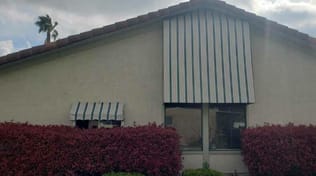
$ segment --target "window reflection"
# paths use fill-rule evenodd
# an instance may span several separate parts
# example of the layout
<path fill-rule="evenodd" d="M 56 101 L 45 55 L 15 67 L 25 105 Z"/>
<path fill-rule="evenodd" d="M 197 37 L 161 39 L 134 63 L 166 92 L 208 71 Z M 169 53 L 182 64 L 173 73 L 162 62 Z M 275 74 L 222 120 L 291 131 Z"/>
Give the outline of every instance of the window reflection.
<path fill-rule="evenodd" d="M 214 150 L 217 149 L 236 149 L 240 148 L 240 142 L 241 132 L 246 126 L 245 109 L 245 105 L 224 105 L 220 106 L 211 106 L 209 109 L 209 129 L 210 149 Z"/>
<path fill-rule="evenodd" d="M 177 131 L 178 133 L 181 137 L 181 145 L 183 149 L 190 150 L 201 150 L 202 146 L 202 136 L 201 132 L 202 126 L 202 113 L 201 106 L 199 105 L 189 105 L 187 104 L 183 105 L 179 104 L 173 105 L 175 104 L 171 105 L 166 105 L 166 116 L 165 120 L 166 126 L 174 127 Z"/>

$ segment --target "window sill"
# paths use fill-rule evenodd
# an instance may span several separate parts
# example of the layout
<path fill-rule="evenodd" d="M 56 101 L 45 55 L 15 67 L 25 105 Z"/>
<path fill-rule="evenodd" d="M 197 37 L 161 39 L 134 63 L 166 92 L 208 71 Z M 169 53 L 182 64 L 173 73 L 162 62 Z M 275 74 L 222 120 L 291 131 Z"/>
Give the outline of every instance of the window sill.
<path fill-rule="evenodd" d="M 193 151 L 198 151 L 202 152 L 202 150 L 203 152 L 202 147 L 193 147 L 185 146 L 181 146 L 180 149 L 182 152 L 186 151 L 190 151 L 188 152 Z"/>
<path fill-rule="evenodd" d="M 203 154 L 203 151 L 199 151 L 195 150 L 197 151 L 191 150 L 192 151 L 188 150 L 182 150 L 182 154 L 185 155 L 198 155 L 196 154 L 201 155 Z"/>
<path fill-rule="evenodd" d="M 239 149 L 219 149 L 215 150 L 211 150 L 210 149 L 209 154 L 216 154 L 214 155 L 219 154 L 235 154 L 239 155 L 241 154 L 241 150 Z"/>
<path fill-rule="evenodd" d="M 213 155 L 241 155 L 241 151 L 239 150 L 213 150 L 208 152 L 210 153 L 208 154 Z M 185 155 L 198 155 L 196 154 L 202 155 L 203 153 L 203 151 L 199 151 L 195 150 L 197 151 L 191 150 L 192 151 L 188 150 L 182 150 L 182 154 Z"/>

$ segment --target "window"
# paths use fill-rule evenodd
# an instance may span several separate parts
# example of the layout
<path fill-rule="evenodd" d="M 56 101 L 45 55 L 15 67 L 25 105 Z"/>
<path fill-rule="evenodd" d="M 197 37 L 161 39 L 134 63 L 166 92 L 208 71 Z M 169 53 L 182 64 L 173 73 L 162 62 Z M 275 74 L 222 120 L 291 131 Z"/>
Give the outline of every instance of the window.
<path fill-rule="evenodd" d="M 122 121 L 114 120 L 108 120 L 106 121 L 100 121 L 99 126 L 100 127 L 108 128 L 121 127 L 122 123 Z"/>
<path fill-rule="evenodd" d="M 202 127 L 202 112 L 201 105 L 199 104 L 166 104 L 165 115 L 165 122 L 166 126 L 173 127 L 175 128 L 181 137 L 180 141 L 181 143 L 182 148 L 186 150 L 201 150 L 202 148 L 202 135 L 201 131 Z"/>
<path fill-rule="evenodd" d="M 113 120 L 104 121 L 90 120 L 76 120 L 75 122 L 75 126 L 82 129 L 89 129 L 102 127 L 107 128 L 120 127 L 121 125 L 121 121 Z"/>
<path fill-rule="evenodd" d="M 203 142 L 209 143 L 209 147 L 211 150 L 232 149 L 240 149 L 241 142 L 240 139 L 241 135 L 241 131 L 246 127 L 246 104 L 211 104 L 207 106 L 207 103 L 202 109 L 202 104 L 165 104 L 165 125 L 170 127 L 174 127 L 177 131 L 181 138 L 180 140 L 182 148 L 185 150 L 201 150 L 203 145 L 202 136 L 208 133 L 202 134 L 202 122 L 208 131 L 209 136 L 205 136 L 205 141 Z M 204 113 L 205 117 L 201 115 Z"/>
<path fill-rule="evenodd" d="M 89 127 L 89 121 L 80 120 L 76 120 L 78 121 L 75 121 L 75 126 L 81 129 L 88 129 Z"/>
<path fill-rule="evenodd" d="M 211 150 L 220 149 L 240 149 L 240 138 L 241 130 L 245 128 L 246 126 L 245 105 L 219 105 L 217 106 L 210 106 L 209 111 L 209 138 L 210 146 L 209 144 Z"/>

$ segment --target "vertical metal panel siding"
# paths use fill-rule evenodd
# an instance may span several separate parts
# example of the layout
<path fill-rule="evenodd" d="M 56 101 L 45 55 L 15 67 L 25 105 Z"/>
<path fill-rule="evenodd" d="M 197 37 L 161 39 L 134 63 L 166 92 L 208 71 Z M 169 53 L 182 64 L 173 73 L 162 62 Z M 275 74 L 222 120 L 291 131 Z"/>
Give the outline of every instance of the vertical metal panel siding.
<path fill-rule="evenodd" d="M 164 79 L 164 103 L 251 103 L 255 102 L 254 95 L 253 79 L 252 70 L 251 55 L 250 32 L 249 25 L 247 22 L 209 11 L 201 10 L 170 18 L 163 21 Z"/>

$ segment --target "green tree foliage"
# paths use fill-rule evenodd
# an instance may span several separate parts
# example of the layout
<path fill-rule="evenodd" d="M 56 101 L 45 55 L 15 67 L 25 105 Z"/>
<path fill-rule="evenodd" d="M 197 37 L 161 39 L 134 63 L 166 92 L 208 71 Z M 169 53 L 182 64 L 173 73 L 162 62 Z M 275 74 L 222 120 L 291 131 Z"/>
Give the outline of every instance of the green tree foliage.
<path fill-rule="evenodd" d="M 51 42 L 51 37 L 53 37 L 54 42 L 58 36 L 58 31 L 55 29 L 58 24 L 59 23 L 55 21 L 53 24 L 51 17 L 47 14 L 46 16 L 39 16 L 37 22 L 36 20 L 35 25 L 39 27 L 39 33 L 43 32 L 46 33 L 47 37 L 46 35 L 45 45 L 46 44 Z"/>

